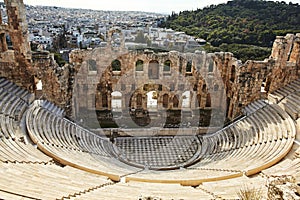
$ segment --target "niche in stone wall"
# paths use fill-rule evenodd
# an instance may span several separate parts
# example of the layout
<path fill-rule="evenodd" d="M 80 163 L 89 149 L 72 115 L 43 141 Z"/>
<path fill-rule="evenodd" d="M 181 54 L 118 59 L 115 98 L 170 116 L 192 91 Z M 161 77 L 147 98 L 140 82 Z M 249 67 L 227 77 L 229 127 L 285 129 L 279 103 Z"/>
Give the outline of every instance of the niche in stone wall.
<path fill-rule="evenodd" d="M 179 106 L 179 100 L 178 95 L 175 95 L 173 98 L 173 108 L 178 108 Z"/>
<path fill-rule="evenodd" d="M 168 94 L 164 94 L 163 97 L 163 108 L 168 108 L 169 100 L 169 95 Z"/>
<path fill-rule="evenodd" d="M 149 79 L 159 79 L 159 65 L 158 61 L 152 60 L 154 61 L 150 61 L 148 69 L 148 75 Z"/>

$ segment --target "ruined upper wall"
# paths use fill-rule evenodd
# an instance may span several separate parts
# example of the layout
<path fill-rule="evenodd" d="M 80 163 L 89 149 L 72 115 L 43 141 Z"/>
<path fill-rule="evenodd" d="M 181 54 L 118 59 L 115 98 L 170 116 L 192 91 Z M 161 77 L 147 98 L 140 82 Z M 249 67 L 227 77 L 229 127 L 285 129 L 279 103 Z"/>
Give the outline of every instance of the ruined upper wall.
<path fill-rule="evenodd" d="M 0 50 L 0 56 L 1 60 L 0 65 L 0 76 L 6 77 L 8 79 L 14 81 L 18 85 L 27 89 L 30 91 L 34 91 L 34 74 L 32 66 L 31 51 L 28 39 L 28 34 L 24 3 L 23 4 L 23 0 L 4 0 L 7 9 L 8 21 L 8 25 L 0 25 L 0 43 L 1 41 Z M 11 50 L 7 48 L 6 35 L 7 35 L 11 38 L 12 44 Z"/>
<path fill-rule="evenodd" d="M 194 71 L 188 75 L 191 80 L 192 89 L 194 92 L 193 100 L 198 94 L 202 99 L 200 105 L 203 107 L 209 96 L 207 93 L 201 93 L 204 85 L 208 86 L 207 90 L 214 92 L 213 88 L 220 83 L 214 83 L 214 79 L 209 78 L 203 81 L 203 74 L 210 71 L 211 66 L 220 73 L 220 78 L 223 82 L 226 93 L 225 97 L 221 97 L 227 102 L 227 117 L 233 118 L 241 113 L 242 108 L 257 99 L 264 97 L 265 94 L 273 91 L 285 85 L 300 76 L 300 34 L 293 35 L 289 34 L 285 36 L 278 36 L 275 40 L 270 58 L 263 61 L 248 61 L 243 64 L 239 61 L 230 53 L 217 53 L 208 55 L 213 58 L 213 62 L 198 62 L 199 54 L 197 59 L 193 61 Z M 31 91 L 35 91 L 35 78 L 41 79 L 44 87 L 43 93 L 43 97 L 53 102 L 62 107 L 69 108 L 73 94 L 74 74 L 80 71 L 84 63 L 89 59 L 94 59 L 89 57 L 90 53 L 89 50 L 76 50 L 70 54 L 70 64 L 63 67 L 59 67 L 48 53 L 47 55 L 35 54 L 33 58 L 30 49 L 28 38 L 25 8 L 22 0 L 5 0 L 8 17 L 8 24 L 2 24 L 2 20 L 0 20 L 0 75 Z M 145 65 L 156 57 L 162 57 L 158 62 L 163 63 L 165 59 L 170 59 L 178 68 L 182 61 L 180 57 L 176 57 L 174 52 L 161 56 L 155 54 L 151 55 L 147 51 L 144 55 L 132 53 L 124 56 L 128 51 L 124 49 L 124 44 L 118 49 L 113 49 L 108 45 L 107 51 L 102 53 L 100 48 L 100 55 L 95 59 L 101 72 L 106 71 L 107 77 L 103 77 L 108 82 L 112 82 L 116 80 L 112 77 L 108 77 L 112 74 L 108 69 L 113 59 L 119 58 L 124 66 L 133 68 L 137 57 L 145 58 Z M 96 73 L 88 73 L 88 76 L 80 80 L 86 81 L 86 85 L 83 89 L 87 97 L 86 102 L 89 103 L 95 101 L 95 88 L 100 81 L 101 76 Z M 12 42 L 12 49 L 8 49 L 6 41 L 6 35 L 10 35 Z M 266 93 L 261 93 L 262 86 L 264 87 Z M 111 36 L 116 30 L 109 32 Z M 214 73 L 208 73 L 210 76 Z M 84 86 L 80 83 L 80 87 Z M 140 76 L 146 76 L 146 74 Z"/>
<path fill-rule="evenodd" d="M 221 52 L 212 54 L 194 55 L 189 58 L 178 52 L 160 53 L 149 54 L 149 52 L 120 52 L 118 54 L 101 50 L 88 51 L 84 50 L 80 51 L 75 51 L 70 54 L 71 62 L 77 70 L 81 70 L 78 80 L 80 90 L 85 98 L 83 102 L 78 99 L 77 103 L 84 103 L 87 108 L 91 108 L 102 104 L 95 101 L 95 95 L 100 97 L 96 98 L 101 100 L 101 95 L 108 92 L 106 91 L 96 92 L 96 88 L 97 84 L 103 82 L 102 85 L 115 85 L 119 83 L 111 68 L 111 62 L 115 59 L 119 60 L 124 68 L 117 76 L 124 76 L 128 72 L 134 71 L 136 61 L 140 59 L 144 61 L 145 69 L 141 72 L 137 72 L 143 81 L 148 80 L 148 66 L 152 60 L 157 61 L 160 67 L 159 77 L 165 78 L 162 70 L 163 64 L 166 60 L 170 60 L 174 69 L 178 72 L 180 67 L 183 67 L 182 75 L 186 77 L 184 69 L 187 60 L 191 58 L 193 65 L 193 71 L 189 77 L 191 85 L 194 85 L 191 103 L 191 109 L 195 109 L 195 103 L 197 100 L 197 95 L 202 97 L 200 105 L 203 107 L 207 101 L 207 94 L 201 92 L 203 85 L 206 85 L 209 93 L 214 93 L 213 87 L 220 84 L 216 79 L 206 78 L 217 75 L 214 72 L 218 71 L 219 79 L 222 80 L 226 93 L 217 104 L 227 104 L 227 116 L 231 119 L 239 115 L 245 106 L 258 99 L 266 97 L 267 93 L 272 92 L 299 77 L 299 60 L 300 56 L 299 51 L 299 34 L 295 35 L 288 34 L 286 37 L 278 37 L 274 43 L 272 54 L 269 58 L 262 61 L 254 61 L 250 60 L 243 64 L 234 57 L 232 53 L 227 53 Z M 97 67 L 96 73 L 90 73 L 86 63 L 94 59 Z M 109 92 L 120 90 L 120 86 L 108 87 L 113 89 Z M 123 83 L 123 88 L 130 88 L 129 84 Z M 208 74 L 204 80 L 203 74 Z M 208 56 L 213 60 L 206 60 Z M 133 77 L 137 78 L 137 73 Z M 132 79 L 131 75 L 128 80 Z M 170 92 L 169 96 L 173 96 Z"/>

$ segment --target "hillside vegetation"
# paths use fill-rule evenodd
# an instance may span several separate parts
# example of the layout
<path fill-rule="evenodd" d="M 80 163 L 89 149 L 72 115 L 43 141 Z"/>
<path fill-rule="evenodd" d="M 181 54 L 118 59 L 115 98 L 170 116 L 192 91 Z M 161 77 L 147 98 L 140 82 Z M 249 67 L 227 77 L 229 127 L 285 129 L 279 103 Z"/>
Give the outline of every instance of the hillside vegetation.
<path fill-rule="evenodd" d="M 258 59 L 260 60 L 269 56 L 274 38 L 278 35 L 284 35 L 288 33 L 295 33 L 300 32 L 300 5 L 291 3 L 267 1 L 261 0 L 235 0 L 229 1 L 225 4 L 214 5 L 193 11 L 184 11 L 177 14 L 173 12 L 161 26 L 179 31 L 183 31 L 190 35 L 207 40 L 212 45 L 208 45 L 204 48 L 208 51 L 230 51 L 237 57 L 243 61 L 250 59 Z"/>

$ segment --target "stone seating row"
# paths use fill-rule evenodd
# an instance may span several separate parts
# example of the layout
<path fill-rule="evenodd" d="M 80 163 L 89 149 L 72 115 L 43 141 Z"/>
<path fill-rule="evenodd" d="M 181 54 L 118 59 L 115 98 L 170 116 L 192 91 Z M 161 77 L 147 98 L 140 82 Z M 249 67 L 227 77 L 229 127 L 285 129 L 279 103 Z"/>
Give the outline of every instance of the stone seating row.
<path fill-rule="evenodd" d="M 260 100 L 255 101 L 250 104 L 244 108 L 244 114 L 247 115 L 251 114 L 264 107 L 268 105 L 268 103 L 264 100 L 260 99 Z"/>
<path fill-rule="evenodd" d="M 16 129 L 18 129 L 19 124 L 22 118 L 24 113 L 28 107 L 29 104 L 32 99 L 32 95 L 30 93 L 23 89 L 17 86 L 13 83 L 3 78 L 0 78 L 0 123 L 1 127 L 0 132 L 0 137 L 3 136 L 7 138 L 16 138 Z M 21 137 L 23 136 L 18 135 Z"/>
<path fill-rule="evenodd" d="M 50 102 L 45 100 L 36 100 L 39 102 L 40 106 L 48 110 L 53 113 L 54 113 L 59 116 L 63 116 L 64 114 L 64 110 L 62 109 Z"/>
<path fill-rule="evenodd" d="M 295 132 L 295 128 L 293 123 L 289 116 L 276 105 L 267 106 L 251 115 L 215 134 L 202 137 L 202 153 L 197 163 L 185 169 L 176 170 L 171 173 L 162 171 L 150 172 L 145 171 L 125 177 L 129 180 L 140 181 L 165 182 L 167 183 L 177 179 L 184 185 L 186 184 L 191 185 L 198 184 L 202 181 L 220 180 L 228 178 L 237 177 L 243 174 L 250 175 L 257 173 L 281 160 L 289 151 L 293 143 Z M 194 178 L 188 177 L 192 171 Z M 173 177 L 168 179 L 167 177 Z"/>
<path fill-rule="evenodd" d="M 300 79 L 298 79 L 293 81 L 287 85 L 279 89 L 268 95 L 268 99 L 272 102 L 277 104 L 281 101 L 287 96 L 288 96 L 292 93 L 299 91 L 300 91 Z"/>
<path fill-rule="evenodd" d="M 258 162 L 261 158 L 266 165 L 268 160 L 271 164 L 273 160 L 277 160 L 286 154 L 291 147 L 295 136 L 295 128 L 292 121 L 286 122 L 285 120 L 289 118 L 287 115 L 282 116 L 278 113 L 276 114 L 276 110 L 281 108 L 272 108 L 272 106 L 268 106 L 252 115 L 230 127 L 225 129 L 221 132 L 212 136 L 204 136 L 202 144 L 205 145 L 202 147 L 203 151 L 201 161 L 196 166 L 210 165 L 211 161 L 213 166 L 218 166 L 220 162 L 222 164 L 230 160 L 237 160 L 235 161 L 244 160 L 258 160 L 254 165 L 259 165 L 263 162 Z M 250 170 L 251 166 L 247 167 L 248 163 L 246 162 L 241 162 L 239 167 L 236 166 L 232 169 L 239 170 Z M 279 146 L 283 148 L 281 151 L 277 151 Z M 278 154 L 273 154 L 274 150 Z"/>
<path fill-rule="evenodd" d="M 31 107 L 26 119 L 29 133 L 33 140 L 43 152 L 64 164 L 74 166 L 84 170 L 105 175 L 114 180 L 120 180 L 122 176 L 127 181 L 157 182 L 172 183 L 179 183 L 185 185 L 197 185 L 204 181 L 219 180 L 241 176 L 244 174 L 249 175 L 255 174 L 268 167 L 274 164 L 284 157 L 291 147 L 293 143 L 295 132 L 294 124 L 289 121 L 289 116 L 274 105 L 267 106 L 246 117 L 234 124 L 214 134 L 200 137 L 201 145 L 201 153 L 197 159 L 197 163 L 189 167 L 171 171 L 154 171 L 146 169 L 142 170 L 127 165 L 113 158 L 107 149 L 113 147 L 110 143 L 102 138 L 82 129 L 81 136 L 77 131 L 67 131 L 73 129 L 68 127 L 70 123 L 52 113 L 50 114 L 41 107 L 37 105 Z M 97 153 L 99 147 L 107 153 L 107 157 Z M 61 129 L 59 133 L 54 133 L 58 126 Z M 73 144 L 77 148 L 71 148 Z M 96 140 L 101 140 L 101 144 Z"/>
<path fill-rule="evenodd" d="M 169 200 L 173 199 L 175 200 L 186 199 L 190 200 L 209 199 L 214 199 L 213 196 L 201 190 L 190 187 L 183 187 L 178 184 L 170 184 L 150 183 L 130 182 L 128 183 L 118 183 L 110 187 L 103 187 L 93 191 L 78 196 L 73 199 L 82 200 L 87 200 L 85 199 L 95 200 L 99 199 L 100 196 L 102 200 L 103 199 L 121 199 L 146 200 L 150 199 L 153 200 Z"/>
<path fill-rule="evenodd" d="M 105 177 L 85 172 L 68 166 L 62 167 L 53 163 L 47 164 L 29 164 L 7 163 L 0 163 L 0 185 L 1 191 L 0 195 L 7 195 L 11 197 L 10 199 L 17 199 L 17 197 L 21 197 L 33 199 L 41 199 L 45 200 L 49 199 L 68 199 L 76 194 L 81 194 L 99 188 L 108 186 L 114 183 Z"/>
<path fill-rule="evenodd" d="M 58 124 L 55 120 L 43 121 L 41 116 L 45 116 L 42 111 L 42 107 L 33 105 L 27 114 L 26 121 L 29 134 L 33 141 L 37 144 L 38 148 L 51 157 L 63 164 L 71 166 L 94 173 L 104 175 L 115 181 L 119 181 L 124 177 L 126 181 L 135 180 L 134 174 L 140 172 L 144 172 L 138 175 L 142 177 L 143 173 L 147 176 L 158 171 L 151 171 L 153 170 L 141 169 L 130 166 L 114 158 L 107 156 L 101 156 L 93 152 L 87 151 L 93 137 L 88 131 L 82 136 L 78 137 L 82 142 L 82 146 L 86 146 L 82 150 L 74 149 L 68 147 L 67 144 L 63 144 L 59 139 L 55 139 L 48 136 L 41 136 L 45 133 L 57 137 L 54 133 L 51 133 L 51 129 L 44 131 L 42 130 L 47 126 L 43 126 L 43 124 L 51 123 Z M 164 174 L 164 176 L 159 178 L 159 180 L 154 180 L 154 182 L 180 183 L 190 185 L 196 185 L 203 180 L 213 180 L 217 177 L 221 176 L 230 177 L 240 176 L 241 172 L 234 171 L 208 170 L 201 169 L 199 170 L 190 170 L 182 169 L 175 171 L 169 171 Z M 104 149 L 108 149 L 112 147 L 110 143 L 104 142 Z M 65 137 L 69 133 L 64 132 L 60 133 L 61 137 Z M 198 174 L 199 178 L 194 182 L 195 174 Z M 46 137 L 48 137 L 52 143 L 46 141 Z M 53 144 L 56 140 L 60 142 Z M 64 120 L 61 117 L 60 120 Z M 59 125 L 55 126 L 59 128 Z M 75 131 L 73 134 L 77 134 Z M 76 141 L 74 141 L 75 145 Z M 214 173 L 210 172 L 214 171 Z"/>
<path fill-rule="evenodd" d="M 29 104 L 34 101 L 34 95 L 30 93 L 26 90 L 20 87 L 19 87 L 13 83 L 4 78 L 0 77 L 0 90 L 6 94 L 8 93 L 12 94 L 17 97 L 21 99 Z M 0 99 L 1 101 L 1 97 Z"/>
<path fill-rule="evenodd" d="M 232 125 L 212 135 L 206 135 L 201 137 L 202 151 L 198 160 L 195 164 L 183 169 L 172 171 L 172 175 L 167 172 L 158 171 L 154 173 L 145 171 L 128 176 L 126 180 L 143 181 L 156 181 L 171 182 L 172 179 L 180 180 L 180 177 L 186 177 L 185 181 L 179 183 L 184 184 L 192 185 L 213 180 L 220 180 L 233 177 L 238 177 L 244 174 L 248 176 L 258 173 L 262 170 L 268 168 L 281 160 L 289 151 L 292 147 L 296 131 L 292 119 L 277 105 L 264 106 L 265 107 L 246 117 Z M 188 179 L 191 172 L 193 170 L 194 179 Z M 201 174 L 205 171 L 208 175 Z"/>
<path fill-rule="evenodd" d="M 247 191 L 254 191 L 261 195 L 261 197 L 265 197 L 267 196 L 267 192 L 266 181 L 263 177 L 259 176 L 251 177 L 251 178 L 244 176 L 233 179 L 229 181 L 227 180 L 211 182 L 206 182 L 199 186 L 197 188 L 208 192 L 212 194 L 214 194 L 215 199 L 240 199 L 242 198 L 238 195 L 242 190 Z"/>
<path fill-rule="evenodd" d="M 89 131 L 47 110 L 40 106 L 39 102 L 34 102 L 30 109 L 28 110 L 26 118 L 26 123 L 29 135 L 35 144 L 37 144 L 38 148 L 51 157 L 63 164 L 72 166 L 91 172 L 107 176 L 113 180 L 119 181 L 121 177 L 140 170 L 134 167 L 131 167 L 119 161 L 109 154 L 111 144 L 108 138 L 100 137 Z"/>
<path fill-rule="evenodd" d="M 7 139 L 5 138 L 1 138 L 0 141 L 0 160 L 1 162 L 20 163 L 48 163 L 52 161 L 52 158 L 49 157 L 45 155 L 45 154 L 38 150 L 33 145 L 29 144 L 25 144 L 22 142 L 15 140 L 11 138 Z"/>
<path fill-rule="evenodd" d="M 24 114 L 31 100 L 32 95 L 25 90 L 20 88 L 11 82 L 3 78 L 0 78 L 0 88 L 1 92 L 0 103 L 0 161 L 4 162 L 35 163 L 46 163 L 51 161 L 52 159 L 41 152 L 32 144 L 26 140 L 28 135 L 22 130 L 21 125 L 21 121 Z"/>
<path fill-rule="evenodd" d="M 279 105 L 295 120 L 297 120 L 299 118 L 300 114 L 300 90 L 290 94 L 283 99 L 280 103 Z"/>

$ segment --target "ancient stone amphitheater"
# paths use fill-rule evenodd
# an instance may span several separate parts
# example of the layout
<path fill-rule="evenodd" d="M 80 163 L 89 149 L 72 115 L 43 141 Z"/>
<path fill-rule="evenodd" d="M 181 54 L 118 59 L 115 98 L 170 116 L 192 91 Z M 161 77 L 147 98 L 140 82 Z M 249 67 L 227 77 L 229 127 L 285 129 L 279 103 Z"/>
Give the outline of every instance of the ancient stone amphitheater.
<path fill-rule="evenodd" d="M 110 139 L 104 135 L 94 133 L 67 118 L 64 109 L 50 102 L 51 98 L 38 98 L 27 75 L 31 73 L 37 76 L 43 72 L 36 72 L 30 68 L 31 56 L 27 57 L 27 47 L 20 43 L 20 47 L 10 50 L 1 42 L 0 105 L 0 199 L 100 199 L 174 200 L 207 199 L 242 199 L 240 194 L 243 190 L 263 199 L 299 199 L 300 167 L 300 143 L 299 138 L 300 124 L 299 119 L 300 113 L 299 34 L 293 40 L 288 56 L 274 61 L 276 63 L 283 63 L 282 59 L 288 60 L 285 64 L 273 66 L 277 74 L 286 74 L 277 78 L 285 81 L 282 85 L 264 94 L 263 98 L 249 99 L 247 106 L 242 106 L 242 115 L 227 126 L 208 134 L 195 134 L 192 129 L 187 129 L 192 134 L 144 137 L 138 135 L 134 137 L 127 136 Z M 19 29 L 9 32 L 14 40 L 23 39 L 23 25 L 9 27 L 1 24 L 0 37 L 12 28 Z M 17 19 L 23 16 L 18 10 L 22 7 L 22 1 L 5 1 L 6 5 L 14 11 L 11 15 L 17 15 Z M 242 69 L 249 75 L 246 69 L 255 64 L 251 63 L 236 69 L 239 75 Z M 265 71 L 272 65 L 268 62 L 259 63 Z M 37 58 L 38 66 L 48 64 L 43 56 L 44 62 Z M 276 45 L 285 40 L 278 38 Z M 263 80 L 264 73 L 256 76 Z M 283 55 L 274 49 L 273 54 Z M 49 84 L 53 81 L 49 75 Z M 276 76 L 272 83 L 276 83 Z"/>
<path fill-rule="evenodd" d="M 208 135 L 164 137 L 127 137 L 117 138 L 113 144 L 105 137 L 99 136 L 63 117 L 63 110 L 48 101 L 34 100 L 34 95 L 2 77 L 0 81 L 1 99 L 1 110 L 0 171 L 1 175 L 0 184 L 0 195 L 2 199 L 150 199 L 236 199 L 240 188 L 247 186 L 260 191 L 266 196 L 267 191 L 266 182 L 270 176 L 293 175 L 297 181 L 300 161 L 295 150 L 299 149 L 299 143 L 296 138 L 296 131 L 295 121 L 300 113 L 299 103 L 300 79 L 295 81 L 270 95 L 269 100 L 258 100 L 246 107 L 244 117 L 215 133 Z"/>

